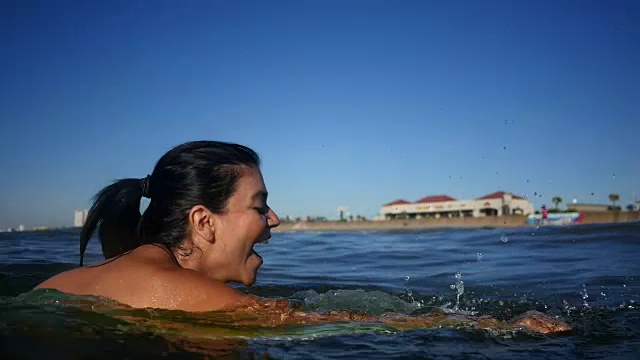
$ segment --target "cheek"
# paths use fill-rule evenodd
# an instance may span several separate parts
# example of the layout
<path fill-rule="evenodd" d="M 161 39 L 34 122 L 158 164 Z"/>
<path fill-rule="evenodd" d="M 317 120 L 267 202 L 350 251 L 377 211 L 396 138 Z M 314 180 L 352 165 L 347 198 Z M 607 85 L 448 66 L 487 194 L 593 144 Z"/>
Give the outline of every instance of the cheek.
<path fill-rule="evenodd" d="M 242 234 L 242 238 L 248 241 L 253 241 L 260 237 L 264 231 L 266 227 L 267 222 L 267 218 L 256 213 L 257 214 L 245 218 L 238 230 Z"/>
<path fill-rule="evenodd" d="M 234 226 L 227 227 L 225 230 L 226 250 L 228 256 L 235 258 L 245 258 L 253 246 L 255 241 L 261 238 L 265 230 L 266 218 L 261 216 L 255 216 L 251 213 L 250 215 L 237 220 L 234 224 Z"/>

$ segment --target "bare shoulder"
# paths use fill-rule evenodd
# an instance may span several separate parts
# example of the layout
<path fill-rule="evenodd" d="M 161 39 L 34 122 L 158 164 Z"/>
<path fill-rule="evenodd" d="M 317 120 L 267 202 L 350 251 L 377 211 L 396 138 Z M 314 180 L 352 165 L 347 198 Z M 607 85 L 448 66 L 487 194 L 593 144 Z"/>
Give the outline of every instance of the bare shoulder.
<path fill-rule="evenodd" d="M 191 270 L 179 268 L 180 269 L 166 270 L 156 276 L 156 281 L 160 281 L 159 286 L 164 288 L 165 292 L 168 296 L 166 306 L 163 307 L 195 312 L 202 311 L 213 311 L 225 309 L 230 309 L 247 305 L 256 300 L 254 296 L 243 294 L 229 285 L 210 278 Z"/>
<path fill-rule="evenodd" d="M 131 253 L 101 263 L 72 270 L 56 275 L 40 284 L 36 288 L 50 288 L 76 295 L 89 295 L 105 297 L 136 308 L 159 308 L 189 311 L 212 311 L 240 307 L 259 300 L 255 297 L 241 293 L 229 285 L 207 277 L 192 270 L 182 268 L 162 250 L 152 246 L 142 246 Z"/>
<path fill-rule="evenodd" d="M 83 268 L 78 268 L 63 272 L 53 276 L 36 286 L 36 288 L 55 289 L 63 292 L 72 293 L 72 294 L 77 292 L 75 288 L 79 285 L 80 281 L 78 281 L 84 277 L 85 269 Z"/>

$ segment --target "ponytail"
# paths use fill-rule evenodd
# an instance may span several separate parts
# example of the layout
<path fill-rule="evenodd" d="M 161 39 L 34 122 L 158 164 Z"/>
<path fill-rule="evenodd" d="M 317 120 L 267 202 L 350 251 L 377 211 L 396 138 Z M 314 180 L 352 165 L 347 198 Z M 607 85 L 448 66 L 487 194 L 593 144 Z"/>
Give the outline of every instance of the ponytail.
<path fill-rule="evenodd" d="M 80 239 L 80 266 L 82 266 L 84 257 L 88 242 L 97 228 L 104 258 L 108 259 L 122 254 L 135 248 L 141 244 L 139 228 L 141 217 L 139 208 L 142 196 L 148 196 L 149 177 L 142 179 L 121 179 L 102 189 L 94 198 L 94 202 L 88 213 L 86 221 L 82 229 Z"/>

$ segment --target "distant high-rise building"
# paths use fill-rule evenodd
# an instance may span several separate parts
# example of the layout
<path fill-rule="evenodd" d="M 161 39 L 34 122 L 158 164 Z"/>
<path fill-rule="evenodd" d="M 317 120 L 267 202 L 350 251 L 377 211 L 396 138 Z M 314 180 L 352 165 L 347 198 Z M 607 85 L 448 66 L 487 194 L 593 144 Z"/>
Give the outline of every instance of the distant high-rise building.
<path fill-rule="evenodd" d="M 77 227 L 81 227 L 83 226 L 85 222 L 87 217 L 88 211 L 87 209 L 83 209 L 81 210 L 75 210 L 74 219 L 74 226 Z"/>

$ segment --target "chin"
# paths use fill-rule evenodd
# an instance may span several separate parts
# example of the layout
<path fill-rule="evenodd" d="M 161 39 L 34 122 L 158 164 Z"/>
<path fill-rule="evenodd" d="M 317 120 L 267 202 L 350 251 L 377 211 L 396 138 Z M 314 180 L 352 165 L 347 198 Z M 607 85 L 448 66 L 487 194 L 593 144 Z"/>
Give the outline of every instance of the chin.
<path fill-rule="evenodd" d="M 246 286 L 252 286 L 256 281 L 257 273 L 259 269 L 263 262 L 261 257 L 257 256 L 258 261 L 245 264 L 244 273 L 242 273 L 241 279 L 242 279 L 241 283 Z"/>
<path fill-rule="evenodd" d="M 254 273 L 254 275 L 247 278 L 243 279 L 242 284 L 246 286 L 251 286 L 255 284 L 256 279 L 256 275 Z"/>

